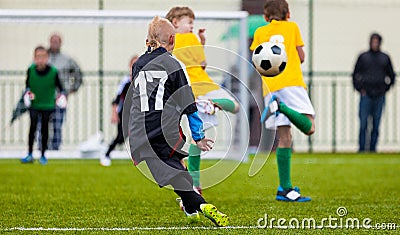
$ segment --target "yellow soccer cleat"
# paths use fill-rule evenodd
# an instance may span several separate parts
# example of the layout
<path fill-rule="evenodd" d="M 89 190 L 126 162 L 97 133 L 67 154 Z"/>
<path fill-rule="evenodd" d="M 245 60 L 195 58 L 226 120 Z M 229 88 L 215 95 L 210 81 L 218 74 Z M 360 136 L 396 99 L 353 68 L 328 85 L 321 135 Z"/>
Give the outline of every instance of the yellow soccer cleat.
<path fill-rule="evenodd" d="M 211 220 L 213 223 L 219 227 L 224 227 L 229 225 L 229 217 L 225 214 L 219 211 L 218 210 L 214 205 L 210 204 L 201 204 L 200 207 L 204 216 Z"/>

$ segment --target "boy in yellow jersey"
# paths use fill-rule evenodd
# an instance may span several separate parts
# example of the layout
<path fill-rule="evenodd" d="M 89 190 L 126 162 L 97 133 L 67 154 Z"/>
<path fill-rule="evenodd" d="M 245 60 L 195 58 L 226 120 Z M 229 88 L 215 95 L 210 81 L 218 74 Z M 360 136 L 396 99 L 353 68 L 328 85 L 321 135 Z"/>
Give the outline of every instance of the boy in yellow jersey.
<path fill-rule="evenodd" d="M 174 26 L 176 30 L 175 43 L 175 47 L 173 53 L 177 58 L 185 64 L 198 108 L 200 117 L 205 124 L 211 124 L 204 127 L 206 129 L 217 124 L 215 113 L 215 108 L 221 109 L 235 114 L 239 109 L 239 105 L 232 96 L 218 85 L 210 78 L 205 70 L 207 64 L 203 46 L 205 44 L 204 29 L 200 29 L 198 33 L 200 41 L 193 32 L 193 24 L 195 17 L 194 12 L 188 7 L 174 7 L 167 13 L 166 17 Z M 201 195 L 200 176 L 200 157 L 201 151 L 193 141 L 189 148 L 188 170 L 193 179 L 194 186 Z"/>
<path fill-rule="evenodd" d="M 274 77 L 262 77 L 263 85 L 263 94 L 267 105 L 266 110 L 270 113 L 276 114 L 271 116 L 265 122 L 267 128 L 275 128 L 277 125 L 278 139 L 278 146 L 276 153 L 280 185 L 277 193 L 276 200 L 291 202 L 303 202 L 310 201 L 310 198 L 301 196 L 299 188 L 292 186 L 290 173 L 291 157 L 291 146 L 292 142 L 291 131 L 291 124 L 295 125 L 302 132 L 307 135 L 313 134 L 315 130 L 314 118 L 315 112 L 307 93 L 307 87 L 302 77 L 301 64 L 304 60 L 305 55 L 303 49 L 304 44 L 298 27 L 296 23 L 288 21 L 290 15 L 288 3 L 284 0 L 266 0 L 264 8 L 264 16 L 266 21 L 270 23 L 257 29 L 254 35 L 254 39 L 249 50 L 254 50 L 261 43 L 270 41 L 284 44 L 288 57 L 286 68 L 282 73 Z"/>

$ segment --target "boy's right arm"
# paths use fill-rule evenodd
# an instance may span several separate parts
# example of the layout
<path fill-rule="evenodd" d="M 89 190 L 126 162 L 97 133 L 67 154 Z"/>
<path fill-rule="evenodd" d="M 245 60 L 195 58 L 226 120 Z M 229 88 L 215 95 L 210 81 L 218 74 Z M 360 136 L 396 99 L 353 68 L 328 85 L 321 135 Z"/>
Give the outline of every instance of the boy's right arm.
<path fill-rule="evenodd" d="M 363 86 L 362 75 L 360 69 L 361 71 L 361 66 L 362 62 L 361 55 L 360 55 L 357 60 L 355 66 L 352 76 L 353 85 L 354 89 L 363 94 L 366 92 L 364 91 Z"/>
<path fill-rule="evenodd" d="M 27 72 L 25 84 L 26 85 L 25 90 L 30 90 L 29 83 L 30 75 L 29 77 L 30 72 L 29 74 L 29 70 L 28 68 Z"/>
<path fill-rule="evenodd" d="M 25 84 L 26 86 L 25 91 L 23 95 L 24 101 L 25 106 L 28 107 L 30 106 L 30 100 L 33 100 L 35 97 L 33 92 L 31 92 L 29 83 L 30 77 L 29 68 L 27 71 L 27 76 Z M 27 99 L 26 101 L 24 100 Z"/>

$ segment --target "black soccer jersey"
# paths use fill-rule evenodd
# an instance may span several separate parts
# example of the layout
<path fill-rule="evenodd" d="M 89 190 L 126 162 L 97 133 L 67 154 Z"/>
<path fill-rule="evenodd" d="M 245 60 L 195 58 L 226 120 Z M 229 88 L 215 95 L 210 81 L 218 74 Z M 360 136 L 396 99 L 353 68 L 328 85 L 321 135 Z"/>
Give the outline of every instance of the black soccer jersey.
<path fill-rule="evenodd" d="M 182 114 L 190 114 L 197 111 L 192 90 L 188 83 L 188 79 L 186 71 L 183 65 L 173 56 L 163 48 L 158 48 L 152 52 L 143 54 L 134 65 L 132 69 L 132 84 L 130 88 L 131 92 L 127 94 L 132 96 L 126 98 L 131 100 L 131 104 L 129 114 L 129 139 L 132 156 L 136 162 L 140 162 L 142 159 L 138 151 L 141 147 L 154 141 L 164 141 L 174 150 L 179 149 L 183 146 L 182 139 L 184 137 L 180 130 L 180 122 Z M 161 158 L 169 156 L 158 156 Z"/>

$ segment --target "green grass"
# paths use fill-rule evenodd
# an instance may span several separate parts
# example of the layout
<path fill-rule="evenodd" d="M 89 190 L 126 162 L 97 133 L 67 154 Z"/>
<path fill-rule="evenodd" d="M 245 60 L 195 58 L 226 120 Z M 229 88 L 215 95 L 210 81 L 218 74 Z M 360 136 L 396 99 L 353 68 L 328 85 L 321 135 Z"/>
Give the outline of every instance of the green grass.
<path fill-rule="evenodd" d="M 309 155 L 295 153 L 292 162 L 292 176 L 294 184 L 300 186 L 303 194 L 312 197 L 312 201 L 308 203 L 288 203 L 278 202 L 274 199 L 278 182 L 275 158 L 272 154 L 267 163 L 255 177 L 248 177 L 249 164 L 241 164 L 236 171 L 221 183 L 203 191 L 205 198 L 230 216 L 231 228 L 214 229 L 213 224 L 204 217 L 198 224 L 187 224 L 183 214 L 175 203 L 176 195 L 170 189 L 161 189 L 141 174 L 129 160 L 114 160 L 112 167 L 106 168 L 99 166 L 98 160 L 49 160 L 49 165 L 43 166 L 37 164 L 22 165 L 18 159 L 10 159 L 0 160 L 0 233 L 25 233 L 29 231 L 9 230 L 16 227 L 33 228 L 145 228 L 166 227 L 158 230 L 104 231 L 100 230 L 62 231 L 63 233 L 96 234 L 110 233 L 185 234 L 191 233 L 244 234 L 262 234 L 266 233 L 279 234 L 364 234 L 390 232 L 386 230 L 348 229 L 301 229 L 255 228 L 258 219 L 267 214 L 269 218 L 299 219 L 314 218 L 318 223 L 324 218 L 357 218 L 361 221 L 366 218 L 372 219 L 371 225 L 378 223 L 395 223 L 400 226 L 400 156 L 393 154 L 315 154 Z M 338 207 L 346 207 L 348 214 L 343 217 L 337 216 L 336 211 Z M 202 167 L 209 167 L 216 162 L 203 160 Z M 34 233 L 60 233 L 60 231 L 30 231 Z M 179 230 L 166 229 L 173 227 L 188 227 L 194 228 Z M 237 228 L 243 225 L 247 228 Z M 393 232 L 400 232 L 400 228 Z"/>

